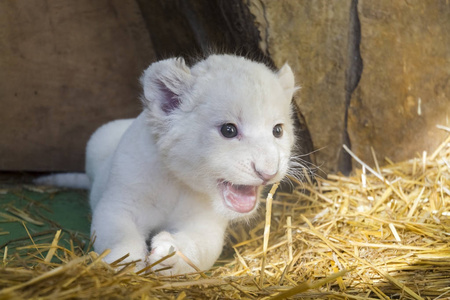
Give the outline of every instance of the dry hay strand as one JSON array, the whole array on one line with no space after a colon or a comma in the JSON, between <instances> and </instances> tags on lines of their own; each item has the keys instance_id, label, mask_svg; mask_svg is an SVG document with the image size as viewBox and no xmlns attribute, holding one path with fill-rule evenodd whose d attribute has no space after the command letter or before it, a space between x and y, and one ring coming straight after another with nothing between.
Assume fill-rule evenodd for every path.
<instances>
[{"instance_id":1,"label":"dry hay strand","mask_svg":"<svg viewBox=\"0 0 450 300\"><path fill-rule=\"evenodd\" d=\"M278 192L272 200L274 189L269 193L265 220L251 226L230 226L230 247L234 251L233 258L223 259L211 271L171 277L162 277L150 272L135 274L133 264L124 264L118 261L110 266L101 260L107 253L97 254L60 245L60 232L56 232L51 243L35 243L31 237L27 253L24 257L8 251L7 247L1 249L3 261L0 271L0 299L29 299L33 298L84 299L281 299L289 298L320 299L449 299L450 293L450 137L433 154L384 167L377 164L374 170L365 165L351 177L331 175L314 183L301 183L291 194Z\"/></svg>"}]
</instances>

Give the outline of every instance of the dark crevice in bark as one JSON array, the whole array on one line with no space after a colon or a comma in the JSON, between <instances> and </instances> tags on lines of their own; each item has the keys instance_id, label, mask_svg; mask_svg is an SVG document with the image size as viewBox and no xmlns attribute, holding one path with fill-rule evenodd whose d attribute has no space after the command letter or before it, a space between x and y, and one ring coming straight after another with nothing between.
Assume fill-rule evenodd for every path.
<instances>
[{"instance_id":1,"label":"dark crevice in bark","mask_svg":"<svg viewBox=\"0 0 450 300\"><path fill-rule=\"evenodd\" d=\"M346 72L346 84L345 89L346 93L345 100L345 104L346 108L345 113L343 139L342 143L351 148L351 143L348 131L348 119L349 115L348 113L353 92L354 92L357 87L360 80L363 69L363 62L360 51L361 33L361 27L358 12L358 0L352 0L350 10L350 14L348 48L348 66ZM338 165L338 170L347 176L352 171L352 161L350 155L345 150L341 149Z\"/></svg>"},{"instance_id":2,"label":"dark crevice in bark","mask_svg":"<svg viewBox=\"0 0 450 300\"><path fill-rule=\"evenodd\" d=\"M203 57L213 53L226 53L242 55L264 63L270 67L274 67L273 61L259 48L260 35L248 6L241 0L187 0L183 1L173 0L137 0L147 26L158 60L174 56L184 57L188 63L194 62L199 57Z\"/></svg>"}]
</instances>

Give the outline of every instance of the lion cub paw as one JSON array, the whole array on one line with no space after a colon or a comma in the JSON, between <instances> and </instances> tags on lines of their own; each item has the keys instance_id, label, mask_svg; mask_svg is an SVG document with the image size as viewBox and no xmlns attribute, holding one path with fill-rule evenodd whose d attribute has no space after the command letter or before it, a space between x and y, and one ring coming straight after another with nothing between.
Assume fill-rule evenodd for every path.
<instances>
[{"instance_id":1,"label":"lion cub paw","mask_svg":"<svg viewBox=\"0 0 450 300\"><path fill-rule=\"evenodd\" d=\"M151 268L155 271L159 274L167 276L181 274L196 271L188 265L176 252L180 250L172 234L165 231L160 232L160 233L153 237L151 244L151 251L148 260L150 264L154 264L158 261L171 254L171 256L166 258Z\"/></svg>"}]
</instances>

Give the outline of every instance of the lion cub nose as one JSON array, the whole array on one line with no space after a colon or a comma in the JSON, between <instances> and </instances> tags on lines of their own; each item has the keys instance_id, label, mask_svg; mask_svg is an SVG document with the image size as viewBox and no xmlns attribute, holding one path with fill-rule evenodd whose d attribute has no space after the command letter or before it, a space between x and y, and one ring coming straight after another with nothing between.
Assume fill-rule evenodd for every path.
<instances>
[{"instance_id":1,"label":"lion cub nose","mask_svg":"<svg viewBox=\"0 0 450 300\"><path fill-rule=\"evenodd\" d=\"M276 176L278 172L278 170L275 170L275 172L270 173L263 171L265 170L260 170L256 167L254 163L252 163L253 168L258 177L262 179L263 180L263 184L265 184L270 180Z\"/></svg>"}]
</instances>

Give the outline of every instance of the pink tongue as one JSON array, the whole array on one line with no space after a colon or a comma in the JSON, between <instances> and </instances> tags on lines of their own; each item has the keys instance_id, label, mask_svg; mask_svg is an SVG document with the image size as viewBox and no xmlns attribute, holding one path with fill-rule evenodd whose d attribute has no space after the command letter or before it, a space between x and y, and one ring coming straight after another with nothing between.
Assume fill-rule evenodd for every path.
<instances>
[{"instance_id":1,"label":"pink tongue","mask_svg":"<svg viewBox=\"0 0 450 300\"><path fill-rule=\"evenodd\" d=\"M256 196L257 186L236 185L232 185L231 183L224 183L223 191L223 195L226 205L233 210L240 213L246 213L252 211L256 204Z\"/></svg>"}]
</instances>

